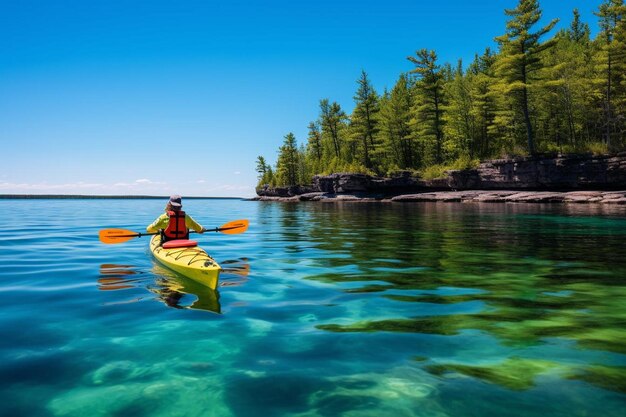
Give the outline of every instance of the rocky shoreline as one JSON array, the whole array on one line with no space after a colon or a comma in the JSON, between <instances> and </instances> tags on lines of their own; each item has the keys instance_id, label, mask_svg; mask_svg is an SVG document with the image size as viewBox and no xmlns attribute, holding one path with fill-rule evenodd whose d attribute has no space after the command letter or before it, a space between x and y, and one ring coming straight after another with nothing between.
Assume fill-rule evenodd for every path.
<instances>
[{"instance_id":1,"label":"rocky shoreline","mask_svg":"<svg viewBox=\"0 0 626 417\"><path fill-rule=\"evenodd\" d=\"M569 203L588 204L592 203L601 204L626 205L626 191L584 191L562 192L536 191L519 191L505 190L499 191L477 190L469 190L465 191L450 191L428 192L412 194L406 194L390 197L360 193L354 193L334 194L317 192L287 197L276 197L260 196L253 199L259 201L295 202L308 201L335 202L386 202L390 203L423 202L461 202L466 203L470 202L481 203Z\"/></svg>"},{"instance_id":2,"label":"rocky shoreline","mask_svg":"<svg viewBox=\"0 0 626 417\"><path fill-rule=\"evenodd\" d=\"M555 155L484 161L475 169L447 171L445 177L431 180L422 179L404 171L390 178L374 177L362 174L338 173L325 176L314 176L311 186L275 187L264 186L257 189L257 197L252 200L289 202L308 201L345 202L476 202L529 203L590 203L620 205L626 204L626 152L614 155Z\"/></svg>"}]
</instances>

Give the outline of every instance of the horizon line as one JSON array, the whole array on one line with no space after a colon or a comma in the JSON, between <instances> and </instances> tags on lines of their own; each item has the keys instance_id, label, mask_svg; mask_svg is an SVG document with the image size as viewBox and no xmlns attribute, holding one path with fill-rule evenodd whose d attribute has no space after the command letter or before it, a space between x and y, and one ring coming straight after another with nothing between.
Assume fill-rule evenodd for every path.
<instances>
[{"instance_id":1,"label":"horizon line","mask_svg":"<svg viewBox=\"0 0 626 417\"><path fill-rule=\"evenodd\" d=\"M151 195L100 195L78 194L0 194L0 199L77 199L168 199L169 195L165 196ZM201 196L185 196L184 199L237 199L242 200L246 197L230 197L208 196L205 197Z\"/></svg>"}]
</instances>

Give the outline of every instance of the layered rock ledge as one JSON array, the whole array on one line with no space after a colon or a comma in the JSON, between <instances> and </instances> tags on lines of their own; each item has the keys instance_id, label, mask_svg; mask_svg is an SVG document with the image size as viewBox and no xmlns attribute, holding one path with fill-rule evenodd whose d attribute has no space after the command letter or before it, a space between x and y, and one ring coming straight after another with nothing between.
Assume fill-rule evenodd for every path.
<instances>
[{"instance_id":1,"label":"layered rock ledge","mask_svg":"<svg viewBox=\"0 0 626 417\"><path fill-rule=\"evenodd\" d=\"M514 202L626 204L626 180L626 152L614 155L573 155L541 156L485 161L477 169L447 171L444 178L426 180L412 175L408 172L402 172L390 178L377 177L361 174L340 173L323 176L315 176L310 186L276 187L263 186L257 189L258 197L254 200L267 201L350 201L369 202L373 201L396 202L440 201L461 202Z\"/></svg>"},{"instance_id":2,"label":"layered rock ledge","mask_svg":"<svg viewBox=\"0 0 626 417\"><path fill-rule=\"evenodd\" d=\"M583 191L561 192L537 191L522 191L504 190L498 191L476 190L450 191L427 192L412 194L404 194L392 197L386 197L364 193L336 194L317 192L288 197L275 197L261 196L254 199L260 201L296 202L305 201L340 202L468 202L511 203L594 203L603 204L626 205L626 191Z\"/></svg>"},{"instance_id":3,"label":"layered rock ledge","mask_svg":"<svg viewBox=\"0 0 626 417\"><path fill-rule=\"evenodd\" d=\"M403 195L391 198L391 201L400 202L408 202L427 201L436 202L440 201L449 202L513 202L517 203L521 202L532 203L590 203L613 204L626 204L626 191L600 192L585 191L563 192L544 192L540 191L536 192L502 191L460 191L458 192L444 192L426 193Z\"/></svg>"}]
</instances>

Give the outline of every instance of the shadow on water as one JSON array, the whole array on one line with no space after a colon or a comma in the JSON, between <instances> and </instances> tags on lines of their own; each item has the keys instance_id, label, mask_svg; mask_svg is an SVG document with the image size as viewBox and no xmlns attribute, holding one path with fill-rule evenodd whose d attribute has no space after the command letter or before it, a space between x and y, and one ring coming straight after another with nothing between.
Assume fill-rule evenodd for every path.
<instances>
[{"instance_id":1,"label":"shadow on water","mask_svg":"<svg viewBox=\"0 0 626 417\"><path fill-rule=\"evenodd\" d=\"M479 331L482 335L495 338L503 349L516 353L477 364L423 360L424 370L443 378L450 374L462 374L517 390L529 389L538 375L557 373L568 379L580 380L622 393L626 392L626 370L622 361L584 366L559 360L542 360L518 354L550 344L554 340L574 342L576 350L626 355L626 287L624 280L626 273L626 211L596 212L593 206L587 209L545 205L443 204L434 203L379 206L363 204L309 205L306 212L299 207L285 207L282 223L285 230L282 237L287 242L309 242L320 254L315 260L318 273L308 275L308 279L336 285L344 304L354 297L355 303L367 300L373 304L392 305L396 317L373 318L358 314L349 321L334 323L332 319L316 326L320 330L342 333L367 333L384 332L462 337L469 332ZM292 233L298 223L302 232L298 236Z\"/></svg>"}]
</instances>

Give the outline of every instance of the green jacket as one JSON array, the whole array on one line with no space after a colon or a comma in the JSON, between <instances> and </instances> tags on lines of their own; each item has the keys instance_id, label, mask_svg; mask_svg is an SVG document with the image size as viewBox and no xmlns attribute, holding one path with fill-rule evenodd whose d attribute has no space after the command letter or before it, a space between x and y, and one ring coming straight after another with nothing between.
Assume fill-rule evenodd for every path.
<instances>
[{"instance_id":1,"label":"green jacket","mask_svg":"<svg viewBox=\"0 0 626 417\"><path fill-rule=\"evenodd\" d=\"M167 213L163 213L151 224L145 229L150 233L157 232L162 229L166 229L169 224L169 217ZM200 224L195 221L190 215L185 213L185 221L186 227L195 231L200 232L203 228Z\"/></svg>"}]
</instances>

